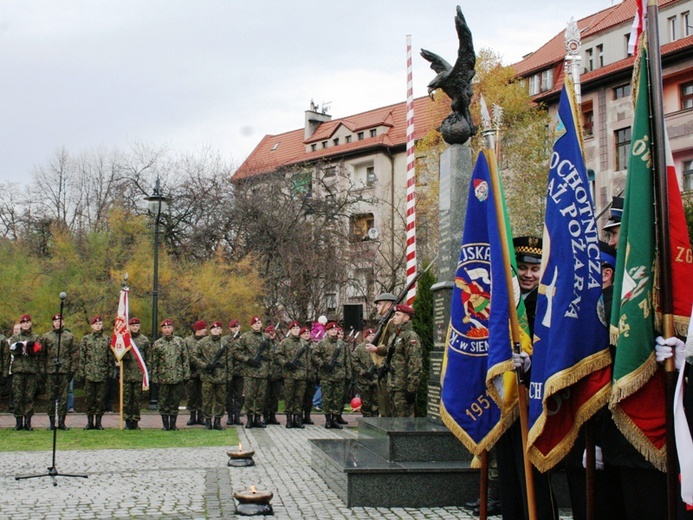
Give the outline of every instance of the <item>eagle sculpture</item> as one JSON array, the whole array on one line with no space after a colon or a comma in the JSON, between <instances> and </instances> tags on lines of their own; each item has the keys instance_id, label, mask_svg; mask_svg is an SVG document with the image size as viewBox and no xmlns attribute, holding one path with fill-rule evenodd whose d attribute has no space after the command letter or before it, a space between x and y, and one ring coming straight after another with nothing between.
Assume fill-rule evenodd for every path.
<instances>
[{"instance_id":1,"label":"eagle sculpture","mask_svg":"<svg viewBox=\"0 0 693 520\"><path fill-rule=\"evenodd\" d=\"M422 57L431 63L431 68L438 74L428 85L429 96L440 87L450 98L452 113L445 118L441 124L440 130L443 138L448 144L464 144L471 136L476 134L478 127L473 123L469 109L469 105L473 95L472 84L472 79L475 73L475 64L476 58L474 50L471 32L462 13L461 9L458 5L455 21L459 42L458 56L454 67L438 55L424 49L420 50Z\"/></svg>"}]
</instances>

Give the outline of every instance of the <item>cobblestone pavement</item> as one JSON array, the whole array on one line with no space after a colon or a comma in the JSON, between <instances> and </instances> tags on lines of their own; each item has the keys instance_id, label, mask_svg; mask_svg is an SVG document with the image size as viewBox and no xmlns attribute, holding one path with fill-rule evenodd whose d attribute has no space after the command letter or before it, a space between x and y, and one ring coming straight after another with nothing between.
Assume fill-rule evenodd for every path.
<instances>
[{"instance_id":1,"label":"cobblestone pavement","mask_svg":"<svg viewBox=\"0 0 693 520\"><path fill-rule=\"evenodd\" d=\"M61 474L87 474L89 479L58 476L55 488L49 477L15 481L15 476L43 474L51 463L51 452L16 452L0 454L0 518L21 519L167 518L172 519L223 519L236 517L232 492L246 490L253 484L260 490L271 490L275 494L272 503L276 519L426 519L475 518L463 509L454 507L422 509L404 508L348 508L310 467L310 438L353 438L355 434L351 429L327 430L318 425L299 430L273 426L263 429L246 429L238 427L239 437L244 446L255 450L256 466L247 468L227 467L226 447L153 449L145 450L58 451L55 465Z\"/></svg>"}]
</instances>

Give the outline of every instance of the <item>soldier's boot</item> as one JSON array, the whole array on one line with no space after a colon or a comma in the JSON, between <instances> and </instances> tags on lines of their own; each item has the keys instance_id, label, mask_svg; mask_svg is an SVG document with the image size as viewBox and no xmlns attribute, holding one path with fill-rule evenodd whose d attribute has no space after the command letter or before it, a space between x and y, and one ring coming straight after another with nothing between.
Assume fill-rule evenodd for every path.
<instances>
[{"instance_id":1,"label":"soldier's boot","mask_svg":"<svg viewBox=\"0 0 693 520\"><path fill-rule=\"evenodd\" d=\"M255 414L254 426L260 428L266 428L266 424L264 422L261 414Z\"/></svg>"},{"instance_id":2,"label":"soldier's boot","mask_svg":"<svg viewBox=\"0 0 693 520\"><path fill-rule=\"evenodd\" d=\"M227 417L226 424L228 426L232 426L234 423L234 419L235 413L233 412L229 412Z\"/></svg>"},{"instance_id":3,"label":"soldier's boot","mask_svg":"<svg viewBox=\"0 0 693 520\"><path fill-rule=\"evenodd\" d=\"M337 429L343 429L343 428L339 422L338 419L338 415L336 414L332 414L331 424L332 422L332 428Z\"/></svg>"},{"instance_id":4,"label":"soldier's boot","mask_svg":"<svg viewBox=\"0 0 693 520\"><path fill-rule=\"evenodd\" d=\"M254 426L254 416L248 413L247 412L246 417L247 419L245 427L247 429L253 428Z\"/></svg>"},{"instance_id":5,"label":"soldier's boot","mask_svg":"<svg viewBox=\"0 0 693 520\"><path fill-rule=\"evenodd\" d=\"M16 424L14 428L15 431L23 430L24 426L23 421L23 417L21 416L17 416L16 419Z\"/></svg>"},{"instance_id":6,"label":"soldier's boot","mask_svg":"<svg viewBox=\"0 0 693 520\"><path fill-rule=\"evenodd\" d=\"M190 412L190 417L186 424L189 426L196 425L197 423L197 412L193 410L193 411Z\"/></svg>"},{"instance_id":7,"label":"soldier's boot","mask_svg":"<svg viewBox=\"0 0 693 520\"><path fill-rule=\"evenodd\" d=\"M102 415L96 415L95 420L94 429L98 430L102 430L104 429L102 425Z\"/></svg>"},{"instance_id":8,"label":"soldier's boot","mask_svg":"<svg viewBox=\"0 0 693 520\"><path fill-rule=\"evenodd\" d=\"M169 430L172 431L176 431L179 429L176 427L177 415L172 415L170 416L169 417Z\"/></svg>"},{"instance_id":9,"label":"soldier's boot","mask_svg":"<svg viewBox=\"0 0 693 520\"><path fill-rule=\"evenodd\" d=\"M267 421L267 424L276 425L280 425L280 422L277 420L276 415L273 411L269 415L269 421Z\"/></svg>"},{"instance_id":10,"label":"soldier's boot","mask_svg":"<svg viewBox=\"0 0 693 520\"><path fill-rule=\"evenodd\" d=\"M93 415L89 415L87 416L88 420L87 424L84 429L87 430L93 430L94 428L94 417Z\"/></svg>"},{"instance_id":11,"label":"soldier's boot","mask_svg":"<svg viewBox=\"0 0 693 520\"><path fill-rule=\"evenodd\" d=\"M162 419L163 428L161 429L164 431L169 431L169 416L167 415L161 415Z\"/></svg>"},{"instance_id":12,"label":"soldier's boot","mask_svg":"<svg viewBox=\"0 0 693 520\"><path fill-rule=\"evenodd\" d=\"M59 429L65 431L69 430L65 423L66 417L65 415L61 415L60 417L59 415L58 428Z\"/></svg>"},{"instance_id":13,"label":"soldier's boot","mask_svg":"<svg viewBox=\"0 0 693 520\"><path fill-rule=\"evenodd\" d=\"M269 423L269 414L268 412L264 412L262 415L262 420L265 425L268 425Z\"/></svg>"},{"instance_id":14,"label":"soldier's boot","mask_svg":"<svg viewBox=\"0 0 693 520\"><path fill-rule=\"evenodd\" d=\"M241 412L242 411L238 410L234 412L234 424L237 425L241 425L243 424L241 420Z\"/></svg>"},{"instance_id":15,"label":"soldier's boot","mask_svg":"<svg viewBox=\"0 0 693 520\"><path fill-rule=\"evenodd\" d=\"M31 425L31 417L29 416L25 416L24 425L24 429L27 431L33 431L33 429Z\"/></svg>"},{"instance_id":16,"label":"soldier's boot","mask_svg":"<svg viewBox=\"0 0 693 520\"><path fill-rule=\"evenodd\" d=\"M49 415L49 421L50 425L48 428L49 432L50 431L55 429L55 418L52 414L50 417Z\"/></svg>"},{"instance_id":17,"label":"soldier's boot","mask_svg":"<svg viewBox=\"0 0 693 520\"><path fill-rule=\"evenodd\" d=\"M224 429L221 424L221 417L214 417L214 422L213 429L218 430L222 430Z\"/></svg>"},{"instance_id":18,"label":"soldier's boot","mask_svg":"<svg viewBox=\"0 0 693 520\"><path fill-rule=\"evenodd\" d=\"M138 424L138 420L132 420L131 423L132 429L135 430L140 430L140 428Z\"/></svg>"},{"instance_id":19,"label":"soldier's boot","mask_svg":"<svg viewBox=\"0 0 693 520\"><path fill-rule=\"evenodd\" d=\"M125 430L132 430L132 422L130 419L126 419L125 422Z\"/></svg>"},{"instance_id":20,"label":"soldier's boot","mask_svg":"<svg viewBox=\"0 0 693 520\"><path fill-rule=\"evenodd\" d=\"M336 422L341 425L349 424L348 423L347 421L343 419L342 414L338 414L336 417Z\"/></svg>"},{"instance_id":21,"label":"soldier's boot","mask_svg":"<svg viewBox=\"0 0 693 520\"><path fill-rule=\"evenodd\" d=\"M304 410L303 423L303 424L308 425L313 425L314 423L311 418L310 415L310 410L306 410L305 412Z\"/></svg>"},{"instance_id":22,"label":"soldier's boot","mask_svg":"<svg viewBox=\"0 0 693 520\"><path fill-rule=\"evenodd\" d=\"M289 413L287 413L286 416L286 428L293 428L293 416Z\"/></svg>"},{"instance_id":23,"label":"soldier's boot","mask_svg":"<svg viewBox=\"0 0 693 520\"><path fill-rule=\"evenodd\" d=\"M211 418L206 418L205 421L205 429L207 430L211 430L212 428L212 422Z\"/></svg>"},{"instance_id":24,"label":"soldier's boot","mask_svg":"<svg viewBox=\"0 0 693 520\"><path fill-rule=\"evenodd\" d=\"M333 427L332 424L332 415L330 414L325 414L325 427L326 429L330 429Z\"/></svg>"},{"instance_id":25,"label":"soldier's boot","mask_svg":"<svg viewBox=\"0 0 693 520\"><path fill-rule=\"evenodd\" d=\"M304 426L302 422L302 418L300 414L295 414L293 417L294 421L293 423L295 428L304 429Z\"/></svg>"},{"instance_id":26,"label":"soldier's boot","mask_svg":"<svg viewBox=\"0 0 693 520\"><path fill-rule=\"evenodd\" d=\"M204 425L206 424L205 419L201 411L198 411L197 414L197 419L196 424L199 425Z\"/></svg>"}]
</instances>

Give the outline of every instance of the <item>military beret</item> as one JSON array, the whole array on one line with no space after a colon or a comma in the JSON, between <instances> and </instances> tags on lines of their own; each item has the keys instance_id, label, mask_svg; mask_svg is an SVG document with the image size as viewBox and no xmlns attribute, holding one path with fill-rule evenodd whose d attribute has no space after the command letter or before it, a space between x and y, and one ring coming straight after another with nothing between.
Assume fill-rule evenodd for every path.
<instances>
[{"instance_id":1,"label":"military beret","mask_svg":"<svg viewBox=\"0 0 693 520\"><path fill-rule=\"evenodd\" d=\"M518 262L540 264L542 255L542 239L538 237L528 236L523 236L521 237L517 237L513 239L513 243L515 255Z\"/></svg>"},{"instance_id":2,"label":"military beret","mask_svg":"<svg viewBox=\"0 0 693 520\"><path fill-rule=\"evenodd\" d=\"M364 338L369 336L370 335L375 333L375 330L371 328L369 328L364 331Z\"/></svg>"},{"instance_id":3,"label":"military beret","mask_svg":"<svg viewBox=\"0 0 693 520\"><path fill-rule=\"evenodd\" d=\"M89 322L90 324L91 325L92 325L98 322L102 322L103 321L101 316L99 315L92 317Z\"/></svg>"},{"instance_id":4,"label":"military beret","mask_svg":"<svg viewBox=\"0 0 693 520\"><path fill-rule=\"evenodd\" d=\"M173 326L173 323L171 319L164 319L161 323L161 327L168 326Z\"/></svg>"},{"instance_id":5,"label":"military beret","mask_svg":"<svg viewBox=\"0 0 693 520\"><path fill-rule=\"evenodd\" d=\"M275 327L272 325L270 325L266 327L265 330L266 333L270 333L275 331Z\"/></svg>"},{"instance_id":6,"label":"military beret","mask_svg":"<svg viewBox=\"0 0 693 520\"><path fill-rule=\"evenodd\" d=\"M62 320L62 315L59 313L52 316L52 321L61 320Z\"/></svg>"},{"instance_id":7,"label":"military beret","mask_svg":"<svg viewBox=\"0 0 693 520\"><path fill-rule=\"evenodd\" d=\"M140 324L140 322L139 318L135 317L131 318L130 318L128 323L129 325Z\"/></svg>"},{"instance_id":8,"label":"military beret","mask_svg":"<svg viewBox=\"0 0 693 520\"><path fill-rule=\"evenodd\" d=\"M335 328L339 328L338 324L335 322L330 322L325 325L325 330L327 331Z\"/></svg>"},{"instance_id":9,"label":"military beret","mask_svg":"<svg viewBox=\"0 0 693 520\"><path fill-rule=\"evenodd\" d=\"M305 326L301 328L299 332L299 335L303 335L305 333L310 333L310 328L306 326Z\"/></svg>"},{"instance_id":10,"label":"military beret","mask_svg":"<svg viewBox=\"0 0 693 520\"><path fill-rule=\"evenodd\" d=\"M32 320L31 316L29 314L25 314L21 316L19 320L19 323L27 322L31 322Z\"/></svg>"},{"instance_id":11,"label":"military beret","mask_svg":"<svg viewBox=\"0 0 693 520\"><path fill-rule=\"evenodd\" d=\"M262 322L261 318L258 316L253 316L250 321L250 324L251 326L255 324L255 323Z\"/></svg>"},{"instance_id":12,"label":"military beret","mask_svg":"<svg viewBox=\"0 0 693 520\"><path fill-rule=\"evenodd\" d=\"M289 323L288 328L291 329L295 327L300 327L300 323L296 320L294 320Z\"/></svg>"},{"instance_id":13,"label":"military beret","mask_svg":"<svg viewBox=\"0 0 693 520\"><path fill-rule=\"evenodd\" d=\"M210 328L221 328L222 326L222 322L220 321L214 321L210 326Z\"/></svg>"},{"instance_id":14,"label":"military beret","mask_svg":"<svg viewBox=\"0 0 693 520\"><path fill-rule=\"evenodd\" d=\"M414 316L414 310L411 306L403 304L399 304L395 306L395 311L404 313L410 316Z\"/></svg>"},{"instance_id":15,"label":"military beret","mask_svg":"<svg viewBox=\"0 0 693 520\"><path fill-rule=\"evenodd\" d=\"M206 321L202 320L198 320L200 321L195 322L193 326L194 331L199 331L203 330L207 328L207 324Z\"/></svg>"},{"instance_id":16,"label":"military beret","mask_svg":"<svg viewBox=\"0 0 693 520\"><path fill-rule=\"evenodd\" d=\"M235 319L229 322L229 328L232 328L240 326L240 324L239 320Z\"/></svg>"}]
</instances>

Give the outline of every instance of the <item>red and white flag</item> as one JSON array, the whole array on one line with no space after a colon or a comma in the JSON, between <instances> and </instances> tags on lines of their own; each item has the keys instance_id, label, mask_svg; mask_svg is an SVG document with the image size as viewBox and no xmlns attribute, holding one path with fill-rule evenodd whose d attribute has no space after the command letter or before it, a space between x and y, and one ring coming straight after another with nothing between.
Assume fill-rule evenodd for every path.
<instances>
[{"instance_id":1,"label":"red and white flag","mask_svg":"<svg viewBox=\"0 0 693 520\"><path fill-rule=\"evenodd\" d=\"M128 294L129 290L128 287L121 290L117 315L115 320L114 331L111 341L111 349L119 362L128 351L132 351L143 374L143 389L149 388L149 380L148 371L142 355L131 337L128 326L129 314Z\"/></svg>"},{"instance_id":2,"label":"red and white flag","mask_svg":"<svg viewBox=\"0 0 693 520\"><path fill-rule=\"evenodd\" d=\"M636 54L638 40L645 28L646 20L646 0L636 0L636 10L628 42L628 54Z\"/></svg>"}]
</instances>

